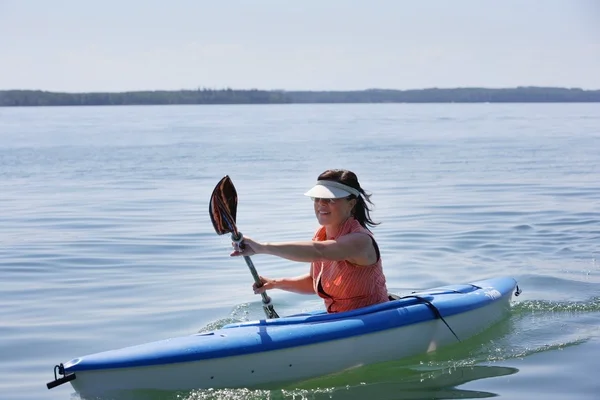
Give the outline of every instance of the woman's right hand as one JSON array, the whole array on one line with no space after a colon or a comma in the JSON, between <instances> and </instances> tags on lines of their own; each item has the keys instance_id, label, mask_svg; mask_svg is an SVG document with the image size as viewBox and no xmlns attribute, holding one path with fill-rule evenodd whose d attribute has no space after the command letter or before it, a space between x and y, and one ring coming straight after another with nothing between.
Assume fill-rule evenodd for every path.
<instances>
[{"instance_id":1,"label":"woman's right hand","mask_svg":"<svg viewBox=\"0 0 600 400\"><path fill-rule=\"evenodd\" d=\"M244 237L241 243L241 245L235 242L232 242L232 246L235 250L229 256L251 256L260 253L261 244L247 237Z\"/></svg>"},{"instance_id":2,"label":"woman's right hand","mask_svg":"<svg viewBox=\"0 0 600 400\"><path fill-rule=\"evenodd\" d=\"M277 282L273 279L266 278L262 276L259 276L261 282L261 286L259 287L256 282L253 285L253 290L255 294L261 294L267 290L275 289L275 282Z\"/></svg>"}]
</instances>

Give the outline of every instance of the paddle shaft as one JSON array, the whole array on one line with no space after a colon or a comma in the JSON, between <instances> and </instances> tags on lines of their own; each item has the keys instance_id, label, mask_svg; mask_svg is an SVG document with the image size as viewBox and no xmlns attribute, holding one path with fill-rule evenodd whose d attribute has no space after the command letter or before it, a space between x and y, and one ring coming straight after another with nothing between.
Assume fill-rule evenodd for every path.
<instances>
[{"instance_id":1,"label":"paddle shaft","mask_svg":"<svg viewBox=\"0 0 600 400\"><path fill-rule=\"evenodd\" d=\"M261 295L263 304L263 308L268 319L269 318L277 318L279 317L271 303L271 298L267 294L265 290ZM262 282L250 257L251 256L243 256L246 263L253 277L257 287L263 286ZM231 239L235 242L243 249L243 236L240 232L236 232L231 234Z\"/></svg>"},{"instance_id":2,"label":"paddle shaft","mask_svg":"<svg viewBox=\"0 0 600 400\"><path fill-rule=\"evenodd\" d=\"M257 287L261 287L263 285L250 257L248 256L244 256L244 259L257 285ZM267 295L266 296L266 292L264 292L260 295L262 295L263 303L269 303L271 302L271 298Z\"/></svg>"}]
</instances>

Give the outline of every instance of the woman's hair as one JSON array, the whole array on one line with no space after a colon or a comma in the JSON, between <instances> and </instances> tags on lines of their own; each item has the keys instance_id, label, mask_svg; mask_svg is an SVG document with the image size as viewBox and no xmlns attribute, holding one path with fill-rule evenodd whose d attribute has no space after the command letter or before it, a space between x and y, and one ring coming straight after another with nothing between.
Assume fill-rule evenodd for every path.
<instances>
[{"instance_id":1,"label":"woman's hair","mask_svg":"<svg viewBox=\"0 0 600 400\"><path fill-rule=\"evenodd\" d=\"M361 187L356 174L348 170L340 169L330 169L320 174L317 180L326 180L335 181L351 187L359 191L361 195L357 196L351 195L347 199L356 199L357 202L352 211L353 217L365 228L369 230L369 227L373 227L380 224L373 221L370 216L371 209L367 203L373 205L373 202L370 200L371 194L364 191Z\"/></svg>"}]
</instances>

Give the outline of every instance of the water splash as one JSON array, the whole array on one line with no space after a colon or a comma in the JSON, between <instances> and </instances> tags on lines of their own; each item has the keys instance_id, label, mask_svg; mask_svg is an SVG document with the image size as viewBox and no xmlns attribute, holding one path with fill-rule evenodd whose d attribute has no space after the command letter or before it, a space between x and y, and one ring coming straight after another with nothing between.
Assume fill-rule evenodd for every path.
<instances>
[{"instance_id":1,"label":"water splash","mask_svg":"<svg viewBox=\"0 0 600 400\"><path fill-rule=\"evenodd\" d=\"M309 390L305 389L301 389L287 390L283 389L279 390L263 390L241 389L199 390L193 391L180 399L184 400L215 400L219 399L236 400L277 400L281 399L300 400L308 400L317 398L334 392L335 388L322 389L318 388Z\"/></svg>"},{"instance_id":2,"label":"water splash","mask_svg":"<svg viewBox=\"0 0 600 400\"><path fill-rule=\"evenodd\" d=\"M595 297L588 301L582 302L555 301L533 300L529 300L514 304L513 309L517 314L524 314L533 312L552 313L591 313L600 311L600 297Z\"/></svg>"},{"instance_id":3,"label":"water splash","mask_svg":"<svg viewBox=\"0 0 600 400\"><path fill-rule=\"evenodd\" d=\"M223 328L226 325L233 323L237 323L249 321L250 315L250 307L249 303L243 303L235 306L229 317L217 320L208 324L204 327L199 330L198 333L207 332Z\"/></svg>"}]
</instances>

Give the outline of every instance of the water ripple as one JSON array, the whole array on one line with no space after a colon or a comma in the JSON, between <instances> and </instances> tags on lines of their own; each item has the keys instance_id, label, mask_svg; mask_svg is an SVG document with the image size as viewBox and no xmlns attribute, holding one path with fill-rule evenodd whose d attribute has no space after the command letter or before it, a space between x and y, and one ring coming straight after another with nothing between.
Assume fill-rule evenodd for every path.
<instances>
[{"instance_id":1,"label":"water ripple","mask_svg":"<svg viewBox=\"0 0 600 400\"><path fill-rule=\"evenodd\" d=\"M0 121L0 302L0 353L6 362L0 370L0 392L13 399L66 398L65 392L40 392L53 364L80 355L219 327L230 322L262 317L261 300L251 292L252 278L242 260L229 258L230 238L215 235L207 211L209 196L218 179L229 173L239 193L238 225L244 234L262 241L310 239L317 227L310 200L302 195L324 169L338 167L354 169L376 204L373 217L383 224L373 229L382 253L389 290L398 293L501 275L515 276L524 292L515 301L511 318L468 343L445 352L335 377L324 377L321 386L281 391L210 391L182 394L180 398L394 398L511 396L510 387L495 388L491 379L484 379L483 390L466 390L467 380L507 375L514 381L536 369L516 362L551 354L554 358L545 360L544 371L558 383L571 370L584 377L596 365L581 356L575 364L568 356L582 347L590 354L597 354L600 219L598 107L581 105L308 105L274 107L116 107L4 109ZM271 293L279 314L291 314L323 307L319 298L278 291ZM308 265L258 255L252 260L264 276L296 276L308 272ZM519 388L534 387L534 395L550 397L536 376ZM567 386L574 394L592 394L571 374ZM489 363L505 362L508 367L482 368Z\"/></svg>"}]
</instances>

